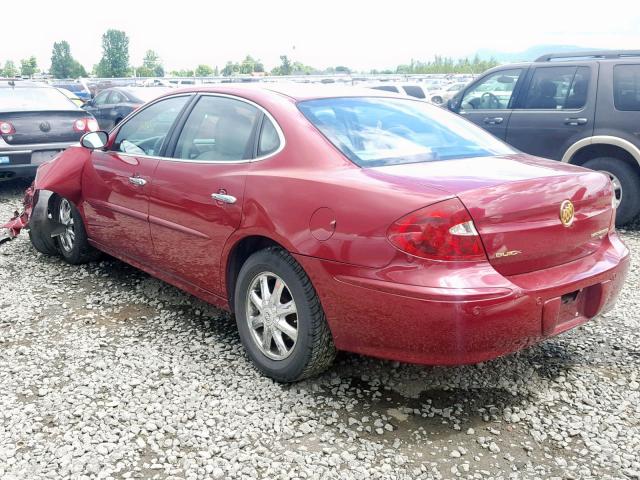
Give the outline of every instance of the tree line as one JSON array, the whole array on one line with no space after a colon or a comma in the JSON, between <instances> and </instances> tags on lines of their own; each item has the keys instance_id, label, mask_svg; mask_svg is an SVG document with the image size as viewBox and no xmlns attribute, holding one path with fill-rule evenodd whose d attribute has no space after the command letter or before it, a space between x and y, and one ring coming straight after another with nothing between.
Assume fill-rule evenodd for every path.
<instances>
[{"instance_id":1,"label":"tree line","mask_svg":"<svg viewBox=\"0 0 640 480\"><path fill-rule=\"evenodd\" d=\"M351 69L345 66L338 66L318 69L284 55L280 56L280 64L268 71L260 60L248 55L240 62L228 61L222 68L201 64L193 69L174 70L166 72L159 55L153 50L146 50L141 66L130 66L129 47L129 38L123 30L108 29L102 36L102 56L99 62L92 67L91 74L101 78L130 77L162 77L167 74L173 77L194 77L266 74L274 75L351 74ZM466 58L458 59L436 55L433 61L423 61L413 60L408 64L398 65L395 69L379 70L372 70L368 73L377 74L381 73L396 74L463 73L480 73L499 64L495 59L483 60L477 55L470 60ZM88 73L84 66L72 56L69 42L62 40L53 44L49 74L55 78L72 78L87 77ZM0 65L0 77L12 78L18 76L31 77L40 72L35 56L21 60L18 66L11 59Z\"/></svg>"}]
</instances>

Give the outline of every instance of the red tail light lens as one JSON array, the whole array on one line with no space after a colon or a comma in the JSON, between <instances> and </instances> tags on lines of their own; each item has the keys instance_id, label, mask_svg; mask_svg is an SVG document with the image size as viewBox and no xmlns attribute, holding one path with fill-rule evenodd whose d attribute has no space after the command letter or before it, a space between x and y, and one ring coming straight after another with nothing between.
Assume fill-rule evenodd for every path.
<instances>
[{"instance_id":1,"label":"red tail light lens","mask_svg":"<svg viewBox=\"0 0 640 480\"><path fill-rule=\"evenodd\" d=\"M97 121L93 118L85 118L79 119L74 121L73 127L74 131L79 132L90 132L98 130L98 126Z\"/></svg>"},{"instance_id":2,"label":"red tail light lens","mask_svg":"<svg viewBox=\"0 0 640 480\"><path fill-rule=\"evenodd\" d=\"M458 199L454 198L432 205L411 213L393 223L387 233L389 241L398 249L411 255L434 260L477 261L486 260L486 256L482 243L471 218L465 207Z\"/></svg>"},{"instance_id":3,"label":"red tail light lens","mask_svg":"<svg viewBox=\"0 0 640 480\"><path fill-rule=\"evenodd\" d=\"M11 123L3 121L0 120L0 134L4 135L8 135L16 133L15 129Z\"/></svg>"}]
</instances>

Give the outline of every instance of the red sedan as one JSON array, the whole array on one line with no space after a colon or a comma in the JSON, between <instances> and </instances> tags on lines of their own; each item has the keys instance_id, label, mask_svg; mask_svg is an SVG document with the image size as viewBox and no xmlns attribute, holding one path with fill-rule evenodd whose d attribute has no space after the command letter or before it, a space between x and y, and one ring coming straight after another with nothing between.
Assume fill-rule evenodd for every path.
<instances>
[{"instance_id":1,"label":"red sedan","mask_svg":"<svg viewBox=\"0 0 640 480\"><path fill-rule=\"evenodd\" d=\"M89 261L101 250L235 314L240 337L251 359L263 373L279 381L293 381L318 373L330 365L337 349L390 359L428 364L458 364L482 361L506 354L584 323L613 305L629 267L629 252L615 232L612 186L605 174L521 154L465 120L424 102L377 92L319 86L271 85L259 88L238 86L201 88L171 93L140 108L110 132L87 133L81 143L41 166L25 201L27 212L17 222L28 223L32 244L43 253L58 254L72 264Z\"/></svg>"}]
</instances>

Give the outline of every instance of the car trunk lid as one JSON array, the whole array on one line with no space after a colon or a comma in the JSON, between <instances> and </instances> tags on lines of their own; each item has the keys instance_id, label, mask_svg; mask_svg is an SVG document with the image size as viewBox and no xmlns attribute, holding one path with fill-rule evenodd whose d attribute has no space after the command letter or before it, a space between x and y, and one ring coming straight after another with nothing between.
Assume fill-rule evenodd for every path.
<instances>
[{"instance_id":1,"label":"car trunk lid","mask_svg":"<svg viewBox=\"0 0 640 480\"><path fill-rule=\"evenodd\" d=\"M469 211L493 267L503 275L513 275L546 268L575 260L590 254L598 248L610 227L613 211L611 207L611 183L605 175L573 166L523 155L515 155L504 157L478 158L381 167L377 173L398 175L417 186L421 184L438 188L458 197ZM561 220L561 207L567 200L573 205L574 219L565 226Z\"/></svg>"},{"instance_id":2,"label":"car trunk lid","mask_svg":"<svg viewBox=\"0 0 640 480\"><path fill-rule=\"evenodd\" d=\"M1 135L3 139L8 145L21 145L78 141L84 132L75 131L73 126L75 121L82 118L90 118L89 114L81 110L60 110L58 111L30 111L10 113L0 113L0 120L10 123L15 128L15 133Z\"/></svg>"}]
</instances>

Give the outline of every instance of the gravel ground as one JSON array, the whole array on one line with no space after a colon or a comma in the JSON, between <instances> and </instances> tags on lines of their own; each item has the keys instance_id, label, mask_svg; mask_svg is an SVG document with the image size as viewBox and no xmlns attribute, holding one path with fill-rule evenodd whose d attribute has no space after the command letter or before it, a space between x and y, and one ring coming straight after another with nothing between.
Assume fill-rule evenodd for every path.
<instances>
[{"instance_id":1,"label":"gravel ground","mask_svg":"<svg viewBox=\"0 0 640 480\"><path fill-rule=\"evenodd\" d=\"M478 365L453 368L419 367L342 353L327 374L293 385L281 385L259 375L245 358L231 316L112 258L77 268L35 253L25 235L0 247L0 475L1 479L88 478L220 479L225 478L409 479L420 478L640 478L640 323L639 280L640 224L622 233L635 258L628 280L615 311L584 326L515 355ZM0 219L5 219L19 206L25 182L0 183Z\"/></svg>"}]
</instances>

